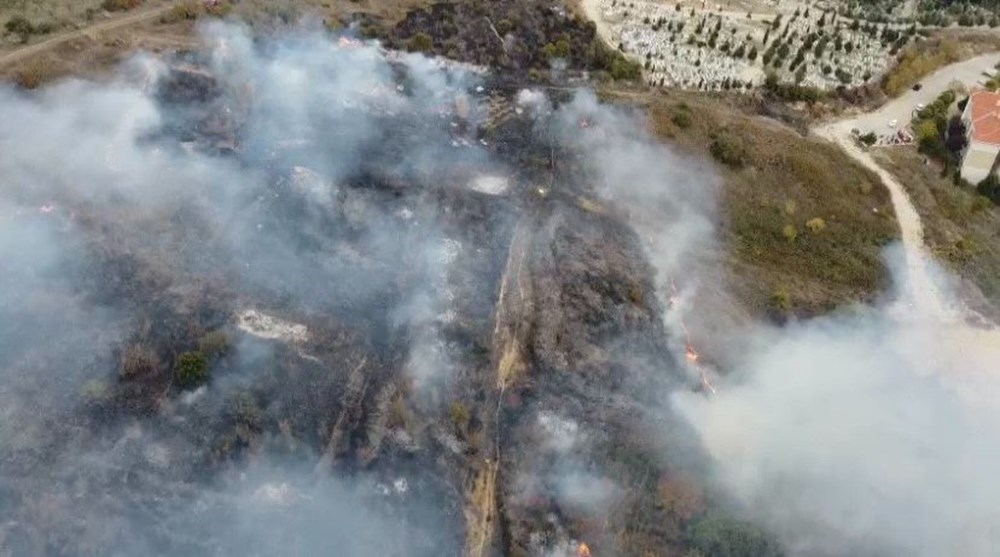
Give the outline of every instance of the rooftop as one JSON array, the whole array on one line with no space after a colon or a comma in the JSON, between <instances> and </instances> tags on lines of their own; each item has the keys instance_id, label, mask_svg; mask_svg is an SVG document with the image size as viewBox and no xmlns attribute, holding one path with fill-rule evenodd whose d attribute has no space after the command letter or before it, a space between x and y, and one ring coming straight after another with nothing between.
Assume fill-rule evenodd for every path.
<instances>
[{"instance_id":1,"label":"rooftop","mask_svg":"<svg viewBox=\"0 0 1000 557\"><path fill-rule=\"evenodd\" d=\"M971 136L974 141L996 145L1000 145L1000 93L995 93L984 91L979 91L972 94L969 101L971 113Z\"/></svg>"}]
</instances>

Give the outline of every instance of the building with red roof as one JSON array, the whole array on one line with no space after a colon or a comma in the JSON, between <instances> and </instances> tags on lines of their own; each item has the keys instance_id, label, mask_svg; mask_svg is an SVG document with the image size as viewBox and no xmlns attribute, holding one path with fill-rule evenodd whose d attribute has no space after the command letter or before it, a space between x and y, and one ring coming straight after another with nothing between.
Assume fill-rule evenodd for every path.
<instances>
[{"instance_id":1,"label":"building with red roof","mask_svg":"<svg viewBox=\"0 0 1000 557\"><path fill-rule=\"evenodd\" d=\"M970 183L976 184L997 171L1000 160L1000 93L977 91L970 96L962 115L967 131L968 144L963 154L961 168L961 177Z\"/></svg>"}]
</instances>

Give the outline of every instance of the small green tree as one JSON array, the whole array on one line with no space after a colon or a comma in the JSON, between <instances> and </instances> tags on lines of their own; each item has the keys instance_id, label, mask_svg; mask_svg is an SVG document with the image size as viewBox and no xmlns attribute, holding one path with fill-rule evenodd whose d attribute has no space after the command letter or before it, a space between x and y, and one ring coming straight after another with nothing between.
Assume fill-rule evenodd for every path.
<instances>
[{"instance_id":1,"label":"small green tree","mask_svg":"<svg viewBox=\"0 0 1000 557\"><path fill-rule=\"evenodd\" d=\"M979 194L988 198L997 204L1000 204L1000 180L996 173L992 173L978 184L976 189Z\"/></svg>"},{"instance_id":2,"label":"small green tree","mask_svg":"<svg viewBox=\"0 0 1000 557\"><path fill-rule=\"evenodd\" d=\"M710 146L710 152L715 159L721 163L732 168L740 168L746 163L748 156L747 149L740 139L727 133L720 133L714 138Z\"/></svg>"},{"instance_id":3,"label":"small green tree","mask_svg":"<svg viewBox=\"0 0 1000 557\"><path fill-rule=\"evenodd\" d=\"M675 111L671 118L671 120L678 128L685 129L689 128L691 125L691 118L690 113L686 110L680 109Z\"/></svg>"},{"instance_id":4,"label":"small green tree","mask_svg":"<svg viewBox=\"0 0 1000 557\"><path fill-rule=\"evenodd\" d=\"M34 25L27 19L23 16L19 15L15 15L8 20L4 26L6 33L17 36L22 43L27 41L34 32Z\"/></svg>"},{"instance_id":5,"label":"small green tree","mask_svg":"<svg viewBox=\"0 0 1000 557\"><path fill-rule=\"evenodd\" d=\"M180 354L175 363L175 378L178 384L183 388L190 388L198 386L208 380L209 376L209 370L208 361L204 354L199 351L192 351Z\"/></svg>"}]
</instances>

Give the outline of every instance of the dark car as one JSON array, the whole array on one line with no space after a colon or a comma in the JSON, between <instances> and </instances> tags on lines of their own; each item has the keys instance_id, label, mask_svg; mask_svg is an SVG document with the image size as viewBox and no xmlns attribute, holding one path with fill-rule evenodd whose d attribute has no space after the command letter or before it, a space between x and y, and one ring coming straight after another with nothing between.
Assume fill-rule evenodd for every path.
<instances>
[{"instance_id":1,"label":"dark car","mask_svg":"<svg viewBox=\"0 0 1000 557\"><path fill-rule=\"evenodd\" d=\"M922 84L921 83L917 83L912 86L913 91L917 91L921 90L922 86Z\"/></svg>"}]
</instances>

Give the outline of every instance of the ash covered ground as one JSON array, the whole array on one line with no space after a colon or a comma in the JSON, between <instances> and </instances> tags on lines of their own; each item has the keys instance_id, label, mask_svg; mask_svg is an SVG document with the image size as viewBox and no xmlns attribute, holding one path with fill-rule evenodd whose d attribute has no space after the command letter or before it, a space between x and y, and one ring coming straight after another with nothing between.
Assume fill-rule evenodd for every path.
<instances>
[{"instance_id":1,"label":"ash covered ground","mask_svg":"<svg viewBox=\"0 0 1000 557\"><path fill-rule=\"evenodd\" d=\"M664 328L662 293L673 272L691 264L711 233L712 173L653 144L639 115L601 105L586 91L551 94L510 86L480 70L310 32L262 41L237 27L221 25L205 29L209 51L180 60L133 58L111 84L66 81L31 95L0 89L0 260L0 555L577 555L587 549L601 555L682 551L685 523L705 508L686 470L699 469L695 437L663 404L672 391L701 391L708 380L671 356L685 341ZM663 505L663 490L678 492L681 503Z\"/></svg>"}]
</instances>

